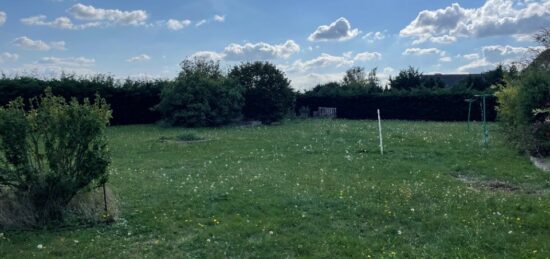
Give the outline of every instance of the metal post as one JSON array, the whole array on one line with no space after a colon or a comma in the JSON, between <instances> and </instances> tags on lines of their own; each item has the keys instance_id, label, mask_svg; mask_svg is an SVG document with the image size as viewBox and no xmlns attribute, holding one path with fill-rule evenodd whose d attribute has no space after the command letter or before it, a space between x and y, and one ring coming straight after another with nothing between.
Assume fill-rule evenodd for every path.
<instances>
[{"instance_id":1,"label":"metal post","mask_svg":"<svg viewBox=\"0 0 550 259\"><path fill-rule=\"evenodd\" d=\"M378 118L379 126L379 132L380 146L380 150L382 156L383 154L383 142L382 135L381 122L380 111L381 110L377 109Z\"/></svg>"},{"instance_id":2,"label":"metal post","mask_svg":"<svg viewBox=\"0 0 550 259\"><path fill-rule=\"evenodd\" d=\"M470 130L470 125L471 113L472 101L469 101L468 117L467 126L468 130Z\"/></svg>"},{"instance_id":3,"label":"metal post","mask_svg":"<svg viewBox=\"0 0 550 259\"><path fill-rule=\"evenodd\" d=\"M484 135L483 141L486 146L488 143L488 131L487 127L486 112L486 95L483 95L483 137Z\"/></svg>"}]
</instances>

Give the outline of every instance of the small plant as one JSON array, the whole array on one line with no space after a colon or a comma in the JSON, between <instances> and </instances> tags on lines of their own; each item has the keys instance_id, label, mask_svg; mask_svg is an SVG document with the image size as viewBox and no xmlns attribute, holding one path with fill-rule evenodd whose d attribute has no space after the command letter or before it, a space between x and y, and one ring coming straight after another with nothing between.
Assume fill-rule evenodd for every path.
<instances>
[{"instance_id":1,"label":"small plant","mask_svg":"<svg viewBox=\"0 0 550 259\"><path fill-rule=\"evenodd\" d=\"M68 102L63 98L54 96L48 88L44 96L31 100L29 106L25 106L23 99L19 98L0 110L0 187L11 189L17 198L23 200L29 200L36 214L36 218L43 224L63 220L63 212L75 195L86 188L105 184L108 176L107 168L110 163L110 157L105 136L105 129L111 117L111 112L104 99L97 97L94 103L86 99L81 103L74 99Z\"/></svg>"}]
</instances>

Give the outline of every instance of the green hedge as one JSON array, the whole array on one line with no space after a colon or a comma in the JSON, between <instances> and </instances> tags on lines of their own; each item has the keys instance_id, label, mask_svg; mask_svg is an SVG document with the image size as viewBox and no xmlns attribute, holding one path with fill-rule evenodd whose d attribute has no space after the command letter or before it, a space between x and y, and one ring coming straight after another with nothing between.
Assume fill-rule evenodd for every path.
<instances>
[{"instance_id":1,"label":"green hedge","mask_svg":"<svg viewBox=\"0 0 550 259\"><path fill-rule=\"evenodd\" d=\"M169 82L160 80L154 81L134 81L130 80L122 81L115 81L113 78L105 76L98 76L89 78L81 78L69 77L58 79L46 80L26 77L18 78L0 78L0 106L3 106L18 97L22 97L27 99L39 96L44 93L44 90L49 86L52 90L53 94L67 98L75 97L81 100L85 98L93 99L96 93L99 93L109 104L113 112L112 125L131 124L144 124L153 123L160 120L160 114L150 109L160 102L160 95L161 89Z\"/></svg>"},{"instance_id":2,"label":"green hedge","mask_svg":"<svg viewBox=\"0 0 550 259\"><path fill-rule=\"evenodd\" d=\"M296 107L297 112L305 106L312 112L318 109L318 107L337 107L337 118L356 119L377 119L377 109L381 110L382 118L387 119L412 120L447 121L463 121L467 120L468 114L468 105L464 100L473 97L473 94L459 93L461 94L451 93L437 93L408 94L404 93L394 94L379 94L348 96L314 96L302 95L297 98ZM495 105L496 101L496 97L488 97L486 101L487 105L487 120L494 121L496 117ZM477 101L472 106L472 120L481 120L481 102Z\"/></svg>"}]
</instances>

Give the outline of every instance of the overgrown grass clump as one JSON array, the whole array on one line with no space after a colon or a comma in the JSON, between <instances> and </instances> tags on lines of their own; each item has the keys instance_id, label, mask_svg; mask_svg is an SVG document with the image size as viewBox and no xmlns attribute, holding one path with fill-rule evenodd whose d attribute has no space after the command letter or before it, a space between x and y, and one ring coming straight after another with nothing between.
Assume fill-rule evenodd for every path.
<instances>
[{"instance_id":1,"label":"overgrown grass clump","mask_svg":"<svg viewBox=\"0 0 550 259\"><path fill-rule=\"evenodd\" d=\"M120 220L111 226L99 225L87 228L67 228L54 231L40 230L29 232L0 230L0 257L97 257L206 258L243 257L370 257L503 258L547 258L550 251L550 175L535 168L526 156L509 147L495 124L489 124L490 140L488 147L481 144L481 125L473 124L469 132L465 123L445 123L390 121L383 122L385 155L381 156L378 151L377 121L305 120L271 126L199 129L200 134L210 140L183 146L175 141L159 142L160 136L178 136L182 129L151 126L112 127L107 131L113 158L109 180L113 190L120 198Z\"/></svg>"}]
</instances>

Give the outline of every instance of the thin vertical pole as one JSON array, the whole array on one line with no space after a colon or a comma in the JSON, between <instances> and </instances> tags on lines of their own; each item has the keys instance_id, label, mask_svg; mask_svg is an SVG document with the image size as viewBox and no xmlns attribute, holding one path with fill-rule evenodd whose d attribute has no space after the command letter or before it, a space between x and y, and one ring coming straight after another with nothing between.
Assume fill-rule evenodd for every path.
<instances>
[{"instance_id":1,"label":"thin vertical pole","mask_svg":"<svg viewBox=\"0 0 550 259\"><path fill-rule=\"evenodd\" d=\"M472 101L467 102L469 103L468 117L467 126L468 130L470 130L470 125L471 113Z\"/></svg>"},{"instance_id":2,"label":"thin vertical pole","mask_svg":"<svg viewBox=\"0 0 550 259\"><path fill-rule=\"evenodd\" d=\"M105 214L109 213L108 212L108 208L107 199L106 190L105 183L103 183L103 188L104 202L104 206Z\"/></svg>"},{"instance_id":3,"label":"thin vertical pole","mask_svg":"<svg viewBox=\"0 0 550 259\"><path fill-rule=\"evenodd\" d=\"M380 147L381 156L382 154L383 156L383 142L382 135L381 120L380 111L381 110L377 109L378 118L379 130Z\"/></svg>"},{"instance_id":4,"label":"thin vertical pole","mask_svg":"<svg viewBox=\"0 0 550 259\"><path fill-rule=\"evenodd\" d=\"M484 138L483 140L485 145L488 144L488 133L486 117L486 97L484 94L483 99L483 134Z\"/></svg>"}]
</instances>

